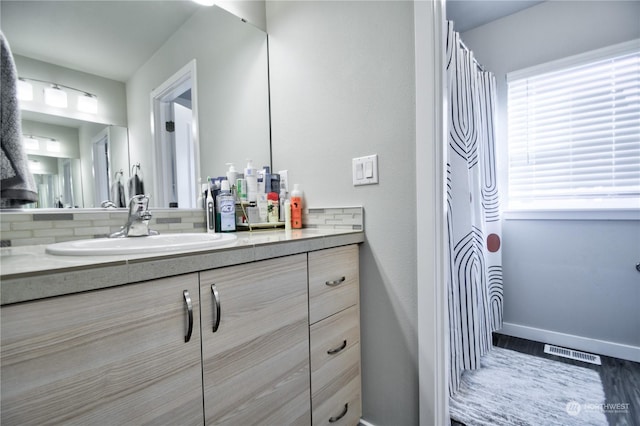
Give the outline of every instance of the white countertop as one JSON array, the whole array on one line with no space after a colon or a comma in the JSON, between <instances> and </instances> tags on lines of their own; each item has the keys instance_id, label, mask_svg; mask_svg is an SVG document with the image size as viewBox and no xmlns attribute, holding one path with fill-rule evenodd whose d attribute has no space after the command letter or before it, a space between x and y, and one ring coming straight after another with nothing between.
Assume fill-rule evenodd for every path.
<instances>
[{"instance_id":1,"label":"white countertop","mask_svg":"<svg viewBox=\"0 0 640 426\"><path fill-rule=\"evenodd\" d=\"M21 302L47 297L102 288L209 269L311 251L343 245L364 242L364 231L306 228L288 231L281 230L237 231L237 242L222 247L144 254L109 256L59 256L45 253L45 245L0 248L0 298L2 304Z\"/></svg>"}]
</instances>

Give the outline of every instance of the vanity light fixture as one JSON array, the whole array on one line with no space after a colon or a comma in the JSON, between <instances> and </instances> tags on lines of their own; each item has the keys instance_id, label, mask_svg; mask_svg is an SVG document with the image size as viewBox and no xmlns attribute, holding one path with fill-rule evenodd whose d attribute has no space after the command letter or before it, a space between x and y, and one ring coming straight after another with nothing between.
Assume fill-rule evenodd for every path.
<instances>
[{"instance_id":1,"label":"vanity light fixture","mask_svg":"<svg viewBox=\"0 0 640 426\"><path fill-rule=\"evenodd\" d=\"M54 84L52 86L44 89L44 99L46 104L50 106L61 108L67 108L67 95L58 85Z\"/></svg>"},{"instance_id":2,"label":"vanity light fixture","mask_svg":"<svg viewBox=\"0 0 640 426\"><path fill-rule=\"evenodd\" d=\"M47 152L59 153L62 147L61 142L56 139L51 137L35 135L31 134L23 134L23 139L24 147L29 150L39 150L41 145L39 144L44 141L44 146Z\"/></svg>"},{"instance_id":3,"label":"vanity light fixture","mask_svg":"<svg viewBox=\"0 0 640 426\"><path fill-rule=\"evenodd\" d=\"M28 101L33 101L33 88L32 84L26 81L25 79L19 78L17 82L17 96L19 100Z\"/></svg>"},{"instance_id":4,"label":"vanity light fixture","mask_svg":"<svg viewBox=\"0 0 640 426\"><path fill-rule=\"evenodd\" d=\"M78 111L91 114L96 114L98 110L98 100L96 95L86 91L61 84L53 82L31 78L18 77L18 97L20 100L33 101L33 87L32 82L39 83L40 87L45 86L43 90L44 94L44 103L50 106L60 108L68 108L68 93L72 93L71 102L76 101L73 96L77 97L77 102L76 107Z\"/></svg>"}]
</instances>

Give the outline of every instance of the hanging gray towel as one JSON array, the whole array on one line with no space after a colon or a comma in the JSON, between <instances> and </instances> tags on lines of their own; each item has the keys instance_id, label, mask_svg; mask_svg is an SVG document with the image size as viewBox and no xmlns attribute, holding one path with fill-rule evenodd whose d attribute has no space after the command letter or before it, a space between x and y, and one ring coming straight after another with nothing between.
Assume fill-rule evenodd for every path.
<instances>
[{"instance_id":1,"label":"hanging gray towel","mask_svg":"<svg viewBox=\"0 0 640 426\"><path fill-rule=\"evenodd\" d=\"M25 204L34 202L38 200L36 187L33 177L28 168L28 161L22 142L21 116L17 96L17 72L9 46L4 34L0 31L0 145L0 208L18 207Z\"/></svg>"},{"instance_id":2,"label":"hanging gray towel","mask_svg":"<svg viewBox=\"0 0 640 426\"><path fill-rule=\"evenodd\" d=\"M142 180L137 173L134 176L129 179L129 197L132 197L136 195L143 195L144 193L144 185Z\"/></svg>"},{"instance_id":3,"label":"hanging gray towel","mask_svg":"<svg viewBox=\"0 0 640 426\"><path fill-rule=\"evenodd\" d=\"M111 194L111 199L117 208L127 207L126 202L125 189L121 181L117 179L112 185L110 190Z\"/></svg>"}]
</instances>

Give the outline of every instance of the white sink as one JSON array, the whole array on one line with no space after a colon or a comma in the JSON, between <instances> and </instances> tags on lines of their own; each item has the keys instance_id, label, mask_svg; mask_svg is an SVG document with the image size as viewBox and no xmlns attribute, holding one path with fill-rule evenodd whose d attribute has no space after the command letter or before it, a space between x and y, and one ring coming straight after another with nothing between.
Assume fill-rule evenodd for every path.
<instances>
[{"instance_id":1,"label":"white sink","mask_svg":"<svg viewBox=\"0 0 640 426\"><path fill-rule=\"evenodd\" d=\"M138 254L214 248L235 243L237 238L235 234L181 233L183 234L164 234L141 237L111 238L88 239L51 244L46 247L46 252L55 255L81 256Z\"/></svg>"}]
</instances>

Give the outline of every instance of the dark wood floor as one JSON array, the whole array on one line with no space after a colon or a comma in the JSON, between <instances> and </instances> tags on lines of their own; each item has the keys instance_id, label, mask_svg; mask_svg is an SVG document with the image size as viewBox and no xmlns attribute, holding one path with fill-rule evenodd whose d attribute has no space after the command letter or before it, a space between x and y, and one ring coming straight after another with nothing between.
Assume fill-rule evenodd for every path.
<instances>
[{"instance_id":1,"label":"dark wood floor","mask_svg":"<svg viewBox=\"0 0 640 426\"><path fill-rule=\"evenodd\" d=\"M593 369L599 373L605 394L605 404L628 404L628 410L625 405L618 406L623 409L616 413L611 410L604 410L610 426L640 426L640 363L618 359L600 355L602 366L595 365L544 353L544 343L493 333L493 342L495 346L549 359ZM460 423L452 421L452 426L465 426Z\"/></svg>"}]
</instances>

